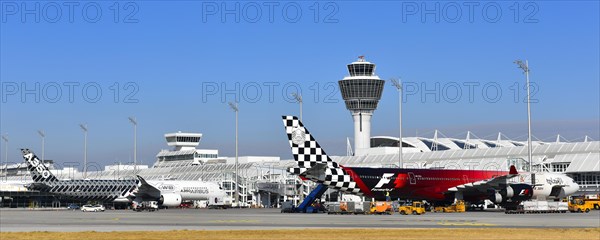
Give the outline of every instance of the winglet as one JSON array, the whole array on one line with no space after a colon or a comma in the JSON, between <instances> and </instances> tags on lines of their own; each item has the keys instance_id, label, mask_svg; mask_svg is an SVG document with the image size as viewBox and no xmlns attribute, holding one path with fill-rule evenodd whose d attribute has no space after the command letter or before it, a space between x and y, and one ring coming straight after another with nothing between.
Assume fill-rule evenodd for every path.
<instances>
[{"instance_id":1,"label":"winglet","mask_svg":"<svg viewBox=\"0 0 600 240\"><path fill-rule=\"evenodd\" d=\"M517 175L518 173L515 166L513 165L511 165L510 168L509 174L512 175Z\"/></svg>"}]
</instances>

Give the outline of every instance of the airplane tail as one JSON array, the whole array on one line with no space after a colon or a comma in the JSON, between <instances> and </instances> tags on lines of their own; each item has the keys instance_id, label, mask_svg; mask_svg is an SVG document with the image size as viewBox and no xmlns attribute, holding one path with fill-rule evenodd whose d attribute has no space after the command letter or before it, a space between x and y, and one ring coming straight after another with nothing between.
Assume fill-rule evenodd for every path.
<instances>
[{"instance_id":1,"label":"airplane tail","mask_svg":"<svg viewBox=\"0 0 600 240\"><path fill-rule=\"evenodd\" d=\"M48 167L44 165L44 164L33 152L28 149L21 149L22 154L25 161L27 165L27 169L31 174L33 181L37 183L42 182L53 182L58 180L50 171Z\"/></svg>"},{"instance_id":2,"label":"airplane tail","mask_svg":"<svg viewBox=\"0 0 600 240\"><path fill-rule=\"evenodd\" d=\"M359 195L363 194L357 184L346 170L340 165L332 160L325 152L313 137L298 119L296 116L283 116L283 121L293 155L298 167L289 168L288 172L299 175L300 177L308 179L340 191L352 194Z\"/></svg>"},{"instance_id":3,"label":"airplane tail","mask_svg":"<svg viewBox=\"0 0 600 240\"><path fill-rule=\"evenodd\" d=\"M282 116L286 132L292 152L294 158L297 163L298 167L294 167L287 170L294 174L303 175L307 170L319 165L325 165L330 168L336 169L340 166L336 162L332 161L314 138L303 125L301 121L295 116Z\"/></svg>"}]
</instances>

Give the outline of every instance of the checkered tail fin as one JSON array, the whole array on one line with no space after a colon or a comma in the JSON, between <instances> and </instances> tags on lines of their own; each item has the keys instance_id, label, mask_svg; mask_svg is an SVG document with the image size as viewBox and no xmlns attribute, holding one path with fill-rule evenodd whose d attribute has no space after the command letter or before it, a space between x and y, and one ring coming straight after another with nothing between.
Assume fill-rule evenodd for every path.
<instances>
[{"instance_id":1,"label":"checkered tail fin","mask_svg":"<svg viewBox=\"0 0 600 240\"><path fill-rule=\"evenodd\" d=\"M300 175L317 164L327 164L328 167L333 168L337 168L338 164L332 161L315 139L304 126L300 120L295 116L283 116L283 121L293 155L298 167L294 167L287 170L291 173Z\"/></svg>"}]
</instances>

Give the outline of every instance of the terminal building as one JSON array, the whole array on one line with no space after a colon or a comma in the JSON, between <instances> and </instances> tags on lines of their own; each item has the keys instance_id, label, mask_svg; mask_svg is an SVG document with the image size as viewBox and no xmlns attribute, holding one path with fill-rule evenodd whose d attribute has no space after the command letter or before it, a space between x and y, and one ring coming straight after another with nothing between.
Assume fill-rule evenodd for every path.
<instances>
[{"instance_id":1,"label":"terminal building","mask_svg":"<svg viewBox=\"0 0 600 240\"><path fill-rule=\"evenodd\" d=\"M497 139L486 139L472 138L470 131L464 139L438 137L437 131L432 138L420 137L403 137L401 141L398 137L370 135L370 121L381 97L385 81L375 75L375 64L367 61L362 57L348 65L349 76L343 78L339 83L342 96L354 122L354 154L347 156L331 156L334 161L346 166L381 167L398 167L398 146L403 146L403 168L472 169L491 169L507 170L510 163L518 162L526 166L527 153L527 141L517 141L504 138L499 134ZM278 207L284 201L300 201L308 194L314 185L286 172L286 169L295 165L294 160L282 160L278 157L268 156L242 156L238 158L238 182L236 183L234 158L220 156L217 149L198 149L203 134L178 132L165 134L165 139L170 149L160 150L153 165L147 168L110 166L101 171L93 171L86 173L89 179L113 179L132 178L137 174L149 180L169 179L186 180L197 180L218 182L228 193L232 201L236 187L239 193L238 204L244 207ZM589 141L581 142L550 142L534 141L532 148L532 161L533 171L565 173L572 177L580 186L580 194L593 194L600 193L600 141ZM22 207L35 205L52 206L65 203L39 193L29 191L22 186L31 182L24 164L0 165L2 183L0 187L1 207ZM53 173L60 179L74 179L83 178L83 174L75 169L54 169ZM335 192L329 191L325 196L326 201L336 201L338 196ZM340 139L340 144L346 143Z\"/></svg>"}]
</instances>

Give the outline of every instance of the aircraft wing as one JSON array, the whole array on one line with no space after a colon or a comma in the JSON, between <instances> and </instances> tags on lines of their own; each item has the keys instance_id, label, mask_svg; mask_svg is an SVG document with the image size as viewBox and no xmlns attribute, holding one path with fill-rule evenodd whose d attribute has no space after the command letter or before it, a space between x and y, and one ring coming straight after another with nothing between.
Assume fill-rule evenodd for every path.
<instances>
[{"instance_id":1,"label":"aircraft wing","mask_svg":"<svg viewBox=\"0 0 600 240\"><path fill-rule=\"evenodd\" d=\"M492 178L490 179L484 180L468 183L462 184L448 189L448 192L472 192L474 191L485 192L489 189L495 189L499 190L504 187L508 184L508 180L518 176L518 172L514 166L511 166L510 169L509 174Z\"/></svg>"},{"instance_id":2,"label":"aircraft wing","mask_svg":"<svg viewBox=\"0 0 600 240\"><path fill-rule=\"evenodd\" d=\"M137 176L139 180L138 188L135 194L136 197L141 197L147 199L153 199L157 200L159 199L161 195L161 191L147 182L145 179L138 175Z\"/></svg>"},{"instance_id":3,"label":"aircraft wing","mask_svg":"<svg viewBox=\"0 0 600 240\"><path fill-rule=\"evenodd\" d=\"M45 183L37 182L32 183L28 184L22 185L29 190L36 190L41 191L48 190L53 187Z\"/></svg>"}]
</instances>

